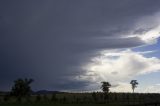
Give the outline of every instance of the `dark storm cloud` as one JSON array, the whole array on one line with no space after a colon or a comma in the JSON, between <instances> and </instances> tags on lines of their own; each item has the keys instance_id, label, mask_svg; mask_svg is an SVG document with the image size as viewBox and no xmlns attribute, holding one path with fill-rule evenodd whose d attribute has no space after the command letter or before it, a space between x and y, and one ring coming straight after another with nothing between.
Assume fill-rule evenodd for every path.
<instances>
[{"instance_id":1,"label":"dark storm cloud","mask_svg":"<svg viewBox=\"0 0 160 106\"><path fill-rule=\"evenodd\" d=\"M120 0L122 1L114 0L33 0L29 0L25 1L19 0L0 0L0 45L1 49L0 56L0 89L8 89L8 84L11 84L13 80L19 77L31 77L35 79L34 88L37 89L71 89L82 88L88 85L88 82L78 81L74 80L74 77L83 74L85 71L79 68L84 64L92 57L96 55L96 51L107 49L125 48L139 46L145 43L136 37L124 38L134 27L134 24L139 18L153 14L159 10L160 0ZM134 33L142 33L148 29L139 29Z\"/></svg>"}]
</instances>

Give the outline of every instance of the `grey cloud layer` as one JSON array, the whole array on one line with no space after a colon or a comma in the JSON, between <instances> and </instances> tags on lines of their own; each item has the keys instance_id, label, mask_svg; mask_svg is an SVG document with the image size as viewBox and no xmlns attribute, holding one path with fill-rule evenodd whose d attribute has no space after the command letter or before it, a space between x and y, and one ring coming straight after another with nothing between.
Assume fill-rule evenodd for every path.
<instances>
[{"instance_id":1,"label":"grey cloud layer","mask_svg":"<svg viewBox=\"0 0 160 106\"><path fill-rule=\"evenodd\" d=\"M1 0L0 3L0 45L1 49L0 56L0 82L1 84L0 89L8 89L8 83L10 84L15 78L22 77L32 77L36 80L34 89L40 88L53 89L67 89L82 88L90 82L73 81L72 78L77 75L83 74L85 72L80 67L88 61L88 59L95 55L96 55L96 51L104 49L110 49L125 48L139 46L145 43L139 39L135 37L127 38L121 38L122 36L124 37L133 30L134 24L138 19L146 16L151 15L159 11L159 7L160 1L158 0L150 1L152 0L123 0L119 1L115 0L67 0L40 0L34 1L30 0L26 1L17 0L15 1L11 1ZM142 33L148 29L137 29L134 33ZM69 85L75 83L73 87Z\"/></svg>"}]
</instances>

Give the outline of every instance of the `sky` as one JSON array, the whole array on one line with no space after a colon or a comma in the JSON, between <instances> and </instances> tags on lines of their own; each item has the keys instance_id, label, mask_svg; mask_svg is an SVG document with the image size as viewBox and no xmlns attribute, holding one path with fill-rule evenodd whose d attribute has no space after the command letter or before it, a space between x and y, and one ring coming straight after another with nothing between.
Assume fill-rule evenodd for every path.
<instances>
[{"instance_id":1,"label":"sky","mask_svg":"<svg viewBox=\"0 0 160 106\"><path fill-rule=\"evenodd\" d=\"M34 82L32 85L33 90L40 90L44 89L49 90L76 91L100 91L101 81L107 81L111 83L112 87L110 88L111 92L132 92L130 81L133 79L137 80L139 84L135 91L147 93L152 92L160 92L160 47L160 0L25 0L0 0L0 77L0 91L10 90L14 80L18 78L33 78Z\"/></svg>"}]
</instances>

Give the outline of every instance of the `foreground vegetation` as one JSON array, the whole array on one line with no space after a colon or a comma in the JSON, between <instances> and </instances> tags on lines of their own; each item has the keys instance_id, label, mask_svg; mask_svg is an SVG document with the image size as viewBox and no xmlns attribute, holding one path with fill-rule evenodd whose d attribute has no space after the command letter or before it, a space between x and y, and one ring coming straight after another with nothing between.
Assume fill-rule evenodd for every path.
<instances>
[{"instance_id":1,"label":"foreground vegetation","mask_svg":"<svg viewBox=\"0 0 160 106\"><path fill-rule=\"evenodd\" d=\"M138 105L142 105L140 106L150 103L160 103L160 94L151 94L133 93L135 94L129 93L108 93L106 96L104 93L100 92L94 92L92 93L61 93L45 94L37 95L37 94L29 96L30 97L24 97L20 99L13 96L1 95L0 98L0 105L3 106L54 106L52 105L57 106L73 106L71 105L78 106L91 106L89 105L96 106L103 106L107 104L107 106L121 106Z\"/></svg>"},{"instance_id":2,"label":"foreground vegetation","mask_svg":"<svg viewBox=\"0 0 160 106\"><path fill-rule=\"evenodd\" d=\"M107 104L1 104L1 106L106 106L106 105ZM118 104L114 105L110 104L112 105L107 105L107 106L125 106L123 105L116 105Z\"/></svg>"}]
</instances>

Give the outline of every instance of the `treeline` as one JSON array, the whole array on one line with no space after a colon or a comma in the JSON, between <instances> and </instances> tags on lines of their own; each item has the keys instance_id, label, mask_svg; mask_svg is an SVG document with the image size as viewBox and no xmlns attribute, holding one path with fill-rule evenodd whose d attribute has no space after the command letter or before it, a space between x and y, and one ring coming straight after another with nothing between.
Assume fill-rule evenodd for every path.
<instances>
[{"instance_id":1,"label":"treeline","mask_svg":"<svg viewBox=\"0 0 160 106\"><path fill-rule=\"evenodd\" d=\"M63 104L61 103L68 104L72 103L75 104L90 104L94 103L99 104L114 104L133 105L140 105L148 103L160 103L160 94L152 93L153 94L149 93L147 94L145 93L134 93L134 91L138 84L137 80L131 80L130 84L133 91L133 93L117 93L109 92L112 85L108 82L102 82L101 88L103 92L82 93L70 93L58 92L47 94L41 94L33 93L33 92L30 85L34 80L32 79L26 79L28 78L22 79L21 78L16 80L15 80L10 92L6 93L4 93L2 92L0 96L0 102L1 104L12 103L23 103L32 104L36 103L45 104Z\"/></svg>"}]
</instances>

